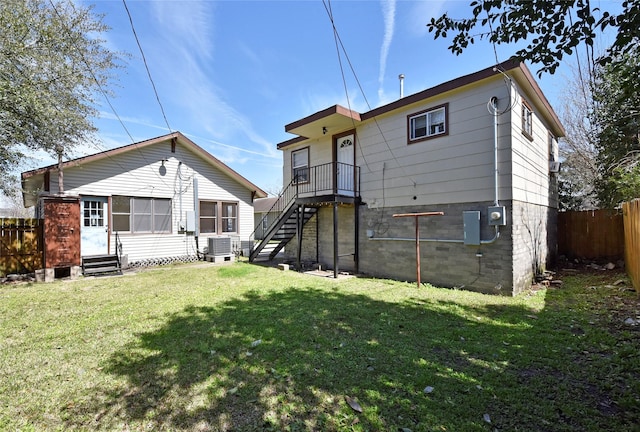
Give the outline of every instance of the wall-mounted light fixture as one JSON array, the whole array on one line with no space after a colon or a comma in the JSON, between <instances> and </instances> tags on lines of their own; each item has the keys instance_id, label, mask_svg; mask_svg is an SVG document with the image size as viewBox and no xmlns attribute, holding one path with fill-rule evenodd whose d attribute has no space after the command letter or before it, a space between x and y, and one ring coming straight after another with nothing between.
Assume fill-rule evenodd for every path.
<instances>
[{"instance_id":1,"label":"wall-mounted light fixture","mask_svg":"<svg viewBox=\"0 0 640 432\"><path fill-rule=\"evenodd\" d=\"M322 128L322 133L325 134L327 133L327 129L324 125Z\"/></svg>"}]
</instances>

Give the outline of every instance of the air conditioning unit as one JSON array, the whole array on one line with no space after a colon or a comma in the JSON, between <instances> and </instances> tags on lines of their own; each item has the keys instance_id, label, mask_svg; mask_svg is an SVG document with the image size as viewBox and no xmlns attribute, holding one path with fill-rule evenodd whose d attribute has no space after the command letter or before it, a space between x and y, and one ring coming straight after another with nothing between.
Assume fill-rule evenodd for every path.
<instances>
[{"instance_id":1,"label":"air conditioning unit","mask_svg":"<svg viewBox=\"0 0 640 432\"><path fill-rule=\"evenodd\" d=\"M555 161L549 161L549 172L554 173L558 173L560 170L561 162Z\"/></svg>"},{"instance_id":2,"label":"air conditioning unit","mask_svg":"<svg viewBox=\"0 0 640 432\"><path fill-rule=\"evenodd\" d=\"M208 237L208 254L216 256L227 255L232 255L231 238L229 237Z\"/></svg>"}]
</instances>

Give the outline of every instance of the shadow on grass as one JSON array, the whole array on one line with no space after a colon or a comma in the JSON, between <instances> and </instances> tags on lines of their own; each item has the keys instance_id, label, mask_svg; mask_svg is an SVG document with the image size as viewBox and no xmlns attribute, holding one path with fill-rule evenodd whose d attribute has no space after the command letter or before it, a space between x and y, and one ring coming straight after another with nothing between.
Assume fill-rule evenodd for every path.
<instances>
[{"instance_id":1,"label":"shadow on grass","mask_svg":"<svg viewBox=\"0 0 640 432\"><path fill-rule=\"evenodd\" d=\"M127 379L127 390L102 389L80 409L94 416L93 426L108 429L119 424L131 423L175 430L397 430L404 427L413 430L592 430L596 425L607 430L614 419L624 422L589 364L571 365L590 345L573 324L543 311L535 315L527 308L513 305L477 307L413 298L401 304L381 302L362 295L352 295L309 288L291 288L283 292L253 293L215 307L190 307L168 318L160 330L141 334L136 342L113 354L103 371ZM364 411L360 414L346 404L345 395L356 399ZM583 327L586 317L575 314L574 321ZM89 425L68 423L69 427L85 427Z\"/></svg>"}]
</instances>

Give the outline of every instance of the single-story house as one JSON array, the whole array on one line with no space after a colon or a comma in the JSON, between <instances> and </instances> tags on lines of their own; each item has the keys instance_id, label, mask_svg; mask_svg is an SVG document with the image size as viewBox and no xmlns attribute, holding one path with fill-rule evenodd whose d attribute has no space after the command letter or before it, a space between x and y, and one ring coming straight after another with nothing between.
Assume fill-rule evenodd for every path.
<instances>
[{"instance_id":1,"label":"single-story house","mask_svg":"<svg viewBox=\"0 0 640 432\"><path fill-rule=\"evenodd\" d=\"M251 259L262 258L264 243L280 240L276 251L284 248L286 255L294 264L317 263L334 270L334 276L343 271L410 281L422 280L439 286L462 288L488 293L515 295L529 287L534 277L554 261L556 252L558 140L565 132L558 117L525 64L517 61L507 61L443 83L363 113L336 105L287 124L284 130L296 136L277 145L283 153L283 191L276 205L282 216L269 226L263 241L252 251ZM419 241L421 272L417 274L416 233ZM439 216L413 216L420 213L444 213Z\"/></svg>"},{"instance_id":2,"label":"single-story house","mask_svg":"<svg viewBox=\"0 0 640 432\"><path fill-rule=\"evenodd\" d=\"M254 201L254 224L255 228L254 235L254 240L259 240L263 239L265 232L269 226L280 214L277 212L271 211L278 198L276 197L268 197L266 198L261 198Z\"/></svg>"},{"instance_id":3,"label":"single-story house","mask_svg":"<svg viewBox=\"0 0 640 432\"><path fill-rule=\"evenodd\" d=\"M179 131L166 135L63 162L61 167L57 164L21 173L24 207L36 206L36 217L54 218L65 212L57 211L55 207L71 201L70 210L74 208L74 198L79 203L79 210L69 223L69 229L57 237L78 238L79 246L71 239L65 247L79 248L79 257L120 254L130 265L147 260L169 260L187 257L195 258L214 251L207 250L213 245L218 249L227 248L226 253L231 254L250 248L249 242L254 228L253 203L255 199L268 196L264 191L196 144ZM51 211L47 215L46 204L54 201ZM65 257L61 262L78 265Z\"/></svg>"}]
</instances>

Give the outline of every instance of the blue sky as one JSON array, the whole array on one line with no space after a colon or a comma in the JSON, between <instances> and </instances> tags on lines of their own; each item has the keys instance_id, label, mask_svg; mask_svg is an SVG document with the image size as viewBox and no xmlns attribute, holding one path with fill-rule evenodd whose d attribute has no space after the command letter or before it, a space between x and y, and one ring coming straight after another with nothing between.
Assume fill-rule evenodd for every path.
<instances>
[{"instance_id":1,"label":"blue sky","mask_svg":"<svg viewBox=\"0 0 640 432\"><path fill-rule=\"evenodd\" d=\"M408 95L497 63L493 47L485 42L472 46L459 57L447 50L450 40L434 40L425 27L429 19L446 11L452 16L469 17L468 1L362 1L324 0L270 1L127 1L127 5L170 128L181 132L267 192L277 190L282 183L282 154L275 148L278 143L293 137L284 131L284 125L335 104L349 106L363 112L394 100L399 96L398 74L405 74L404 94ZM112 28L105 36L110 49L132 54L119 76L111 104L136 142L169 133L143 62L122 0L84 1L95 4L95 12L105 14L104 22ZM104 102L97 124L102 144L100 148L78 149L77 156L128 144L133 142L109 106ZM335 24L364 93L360 88L341 51L346 86L343 80L327 6L331 8ZM539 82L553 105L565 79L562 69L556 75L543 77ZM516 49L512 47L498 46L497 61L505 61ZM36 162L37 167L54 161L43 159ZM533 73L537 67L529 65Z\"/></svg>"}]
</instances>

